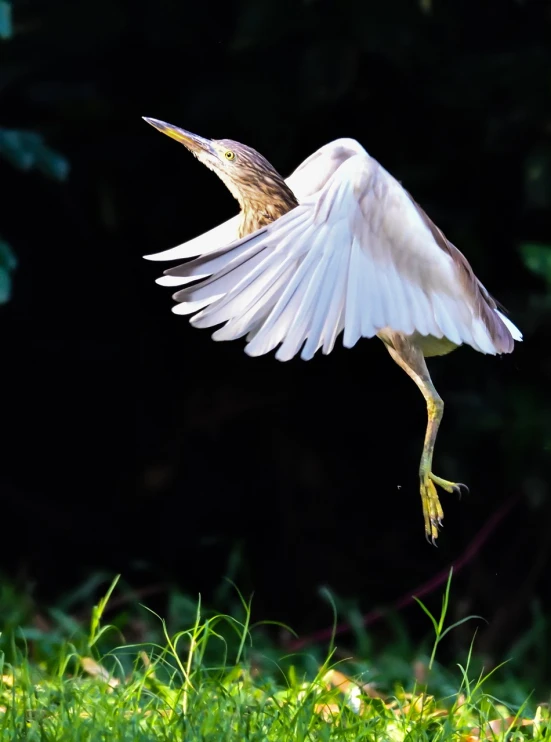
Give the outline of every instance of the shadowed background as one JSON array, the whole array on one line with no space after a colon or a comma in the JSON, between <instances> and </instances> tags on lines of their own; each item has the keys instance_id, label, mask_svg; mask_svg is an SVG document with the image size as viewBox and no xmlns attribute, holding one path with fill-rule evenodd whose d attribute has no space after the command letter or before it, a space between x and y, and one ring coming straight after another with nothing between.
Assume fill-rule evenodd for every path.
<instances>
[{"instance_id":1,"label":"shadowed background","mask_svg":"<svg viewBox=\"0 0 551 742\"><path fill-rule=\"evenodd\" d=\"M0 237L18 258L10 298L0 310L2 346L2 462L0 476L4 571L50 599L99 568L122 572L135 586L172 582L188 593L209 596L235 562L235 580L245 592L254 589L256 617L285 620L302 633L326 626L332 616L317 591L324 584L365 612L407 593L459 557L487 520L509 502L508 513L454 581L455 609L483 614L491 623L481 634L482 650L499 651L531 623L534 605L549 610L550 528L551 364L551 14L545 3L507 0L422 1L243 0L226 4L127 0L15 2L2 5L0 85ZM184 242L235 214L238 206L221 182L180 146L146 126L141 115L160 118L207 137L237 139L261 151L285 177L313 150L338 136L356 137L411 193L466 256L487 288L503 303L526 337L511 356L493 359L463 348L428 365L447 407L436 448L435 473L469 485L471 492L461 502L442 492L445 522L437 550L425 543L417 471L427 412L418 390L375 339L345 351L340 340L331 356L280 364L273 357L247 358L241 341L218 344L171 312L171 290L153 283L167 265L148 263L140 257ZM416 607L405 614L413 629L426 623Z\"/></svg>"}]
</instances>

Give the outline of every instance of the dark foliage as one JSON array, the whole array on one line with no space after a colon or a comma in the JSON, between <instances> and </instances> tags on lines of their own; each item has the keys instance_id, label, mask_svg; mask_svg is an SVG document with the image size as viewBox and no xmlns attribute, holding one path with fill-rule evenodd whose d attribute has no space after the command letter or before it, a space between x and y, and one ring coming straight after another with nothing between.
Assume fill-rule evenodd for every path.
<instances>
[{"instance_id":1,"label":"dark foliage","mask_svg":"<svg viewBox=\"0 0 551 742\"><path fill-rule=\"evenodd\" d=\"M528 624L534 599L549 605L550 544L551 362L551 17L548 4L534 0L377 0L244 0L228 3L125 0L22 0L13 2L11 30L5 0L0 3L0 70L1 236L19 258L10 300L2 309L2 465L0 470L5 562L12 573L38 582L39 593L48 596L99 567L121 571L137 583L171 579L192 592L218 585L233 549L241 548L240 587L256 589L255 611L306 630L331 620L315 592L321 583L356 599L365 611L407 592L458 557L491 515L513 497L515 507L455 582L456 607L491 618L482 647L494 652ZM164 119L206 136L231 137L257 148L285 175L318 146L338 136L354 136L404 184L467 257L488 289L506 306L526 337L512 356L492 360L465 348L429 365L447 407L436 451L435 472L469 484L472 493L459 503L444 494L445 526L437 551L424 542L416 472L426 417L421 394L374 340L308 363L246 358L240 343L218 344L171 313L171 292L152 283L160 269L140 257L186 240L234 214L237 205L218 180L177 145L145 125L142 114ZM14 267L10 252L1 248L0 283L5 262Z\"/></svg>"}]
</instances>

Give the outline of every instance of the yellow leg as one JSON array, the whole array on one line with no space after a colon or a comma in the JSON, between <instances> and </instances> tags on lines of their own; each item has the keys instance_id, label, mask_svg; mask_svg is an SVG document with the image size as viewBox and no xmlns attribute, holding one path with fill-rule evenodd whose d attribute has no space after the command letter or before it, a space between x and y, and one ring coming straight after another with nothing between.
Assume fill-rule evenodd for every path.
<instances>
[{"instance_id":1,"label":"yellow leg","mask_svg":"<svg viewBox=\"0 0 551 742\"><path fill-rule=\"evenodd\" d=\"M422 502L426 537L435 546L438 535L438 528L442 527L443 513L435 485L438 485L448 492L460 492L460 488L466 486L442 479L432 474L432 466L435 443L439 427L443 414L444 404L437 392L430 377L423 354L419 348L409 342L406 337L392 336L392 346L387 342L386 347L394 361L412 378L422 393L426 401L428 419L419 472L420 480L420 490Z\"/></svg>"}]
</instances>

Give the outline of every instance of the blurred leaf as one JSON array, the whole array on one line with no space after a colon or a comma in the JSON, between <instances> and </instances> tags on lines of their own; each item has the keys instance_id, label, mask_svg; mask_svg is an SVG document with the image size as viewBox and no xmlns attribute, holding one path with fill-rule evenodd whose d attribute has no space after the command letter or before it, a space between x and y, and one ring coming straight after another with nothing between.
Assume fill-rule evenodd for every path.
<instances>
[{"instance_id":1,"label":"blurred leaf","mask_svg":"<svg viewBox=\"0 0 551 742\"><path fill-rule=\"evenodd\" d=\"M91 657L81 657L81 664L85 672L92 676L100 679L107 683L110 687L114 688L119 684L119 680L117 678L113 678L108 671Z\"/></svg>"},{"instance_id":2,"label":"blurred leaf","mask_svg":"<svg viewBox=\"0 0 551 742\"><path fill-rule=\"evenodd\" d=\"M5 40L10 38L13 34L11 11L11 5L5 0L0 0L0 39Z\"/></svg>"},{"instance_id":3,"label":"blurred leaf","mask_svg":"<svg viewBox=\"0 0 551 742\"><path fill-rule=\"evenodd\" d=\"M9 299L11 295L11 279L8 273L4 268L0 268L0 304L6 303Z\"/></svg>"},{"instance_id":4,"label":"blurred leaf","mask_svg":"<svg viewBox=\"0 0 551 742\"><path fill-rule=\"evenodd\" d=\"M13 252L8 244L4 241L0 240L0 304L6 303L9 299L11 295L11 273L15 268L17 264L17 261Z\"/></svg>"},{"instance_id":5,"label":"blurred leaf","mask_svg":"<svg viewBox=\"0 0 551 742\"><path fill-rule=\"evenodd\" d=\"M43 145L37 155L37 166L44 174L56 180L62 181L66 179L69 173L70 168L67 159L47 146Z\"/></svg>"},{"instance_id":6,"label":"blurred leaf","mask_svg":"<svg viewBox=\"0 0 551 742\"><path fill-rule=\"evenodd\" d=\"M551 245L536 243L526 243L520 246L520 250L522 258L526 266L529 270L543 278L551 289Z\"/></svg>"},{"instance_id":7,"label":"blurred leaf","mask_svg":"<svg viewBox=\"0 0 551 742\"><path fill-rule=\"evenodd\" d=\"M17 265L17 260L10 246L4 241L0 239L0 267L9 271L13 270Z\"/></svg>"},{"instance_id":8,"label":"blurred leaf","mask_svg":"<svg viewBox=\"0 0 551 742\"><path fill-rule=\"evenodd\" d=\"M17 130L0 129L0 153L15 167L22 170L29 170L34 167L40 170L46 175L57 180L65 180L69 171L69 163L63 156L46 145L42 136L34 132Z\"/></svg>"},{"instance_id":9,"label":"blurred leaf","mask_svg":"<svg viewBox=\"0 0 551 742\"><path fill-rule=\"evenodd\" d=\"M546 209L551 205L551 148L547 147L538 147L526 159L524 170L524 185L527 203L531 208Z\"/></svg>"}]
</instances>

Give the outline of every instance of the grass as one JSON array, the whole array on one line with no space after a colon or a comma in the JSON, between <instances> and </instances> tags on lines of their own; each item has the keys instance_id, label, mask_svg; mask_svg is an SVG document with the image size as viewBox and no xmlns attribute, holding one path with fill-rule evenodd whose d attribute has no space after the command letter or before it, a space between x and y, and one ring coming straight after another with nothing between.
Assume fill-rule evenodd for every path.
<instances>
[{"instance_id":1,"label":"grass","mask_svg":"<svg viewBox=\"0 0 551 742\"><path fill-rule=\"evenodd\" d=\"M437 618L421 603L434 632L430 651L414 653L406 645L367 658L343 657L335 645L287 655L269 639L265 624L251 624L251 605L236 591L239 601L232 615L214 613L180 595L175 611L189 628L175 633L164 620L143 608L135 615L147 620L148 641L130 644L122 639L121 626L132 627L130 613L120 613L110 625L103 621L117 583L116 579L94 608L87 628L63 610L51 610L48 625L18 628L17 598L4 587L5 630L1 638L0 675L0 740L83 742L99 740L215 742L267 742L273 740L320 742L383 740L551 740L550 708L516 680L507 664L485 673L471 648L455 667L443 668L436 659L441 641L459 624L447 626L451 573Z\"/></svg>"}]
</instances>

